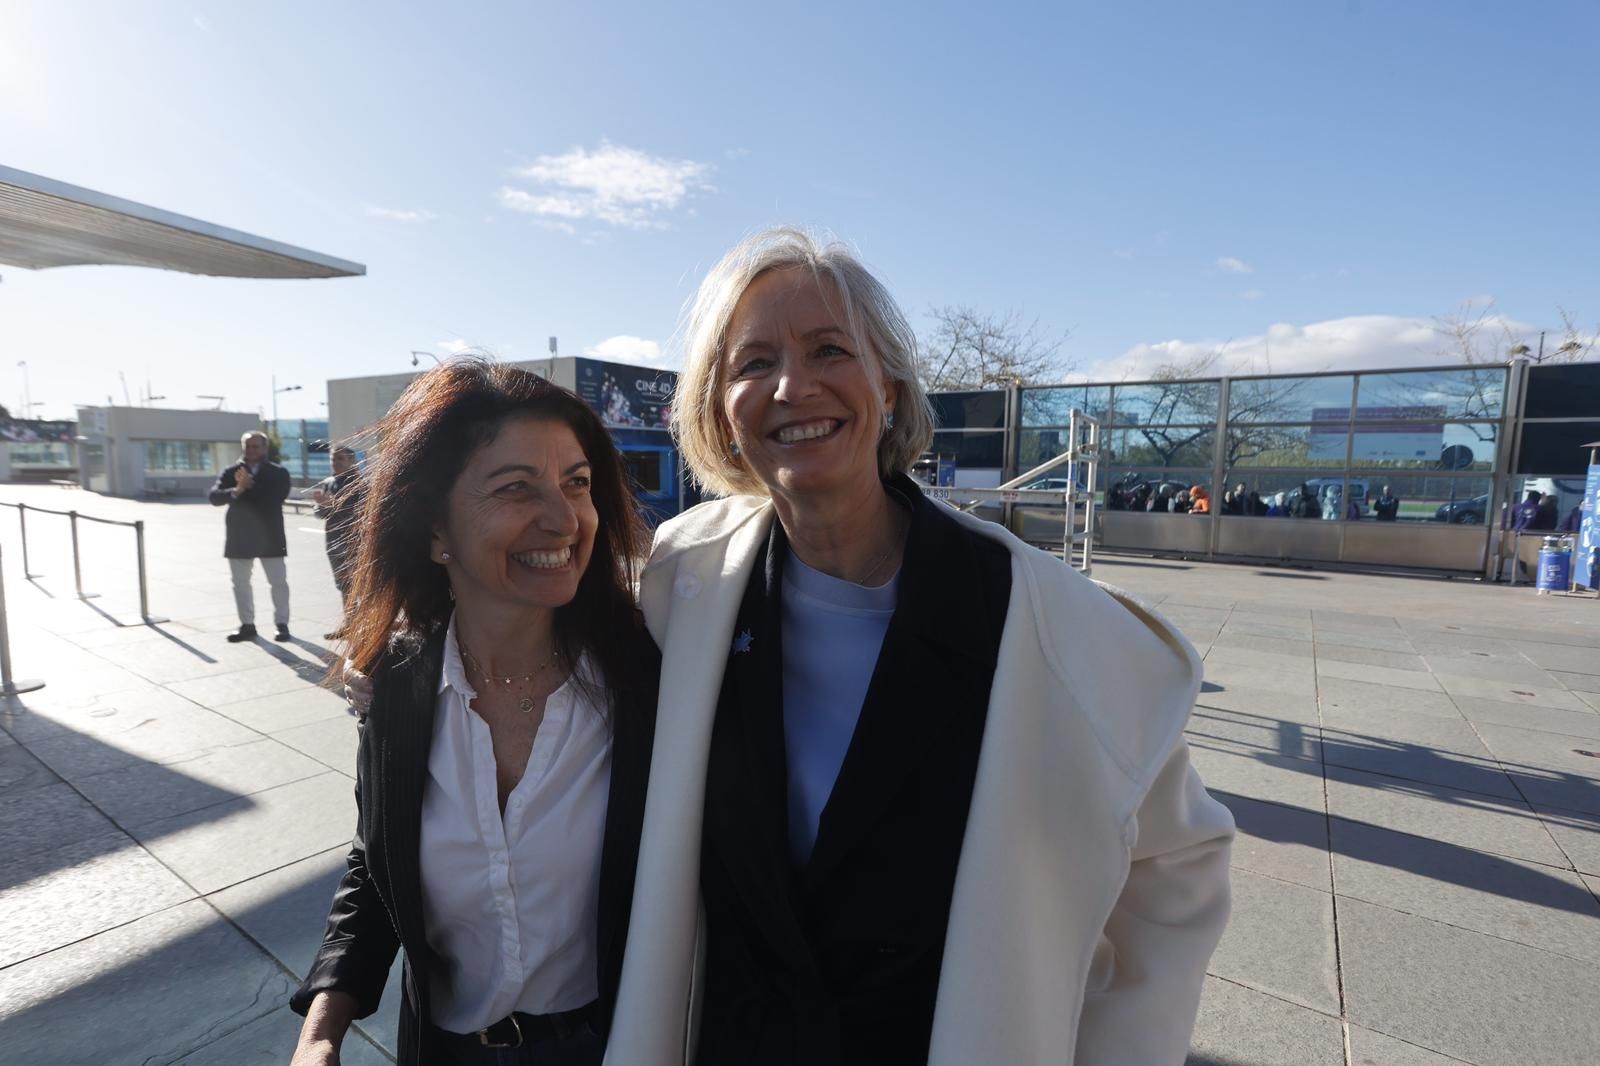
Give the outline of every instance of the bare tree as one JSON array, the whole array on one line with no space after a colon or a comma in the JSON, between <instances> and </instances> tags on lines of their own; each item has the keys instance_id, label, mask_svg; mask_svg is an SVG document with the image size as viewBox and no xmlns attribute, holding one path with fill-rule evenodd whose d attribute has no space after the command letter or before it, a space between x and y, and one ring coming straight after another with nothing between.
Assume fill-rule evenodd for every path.
<instances>
[{"instance_id":1,"label":"bare tree","mask_svg":"<svg viewBox=\"0 0 1600 1066\"><path fill-rule=\"evenodd\" d=\"M1600 340L1600 324L1586 335L1579 329L1575 316L1565 308L1557 306L1563 325L1563 333L1562 342L1544 355L1542 362L1575 362L1586 361L1595 357L1597 345Z\"/></svg>"},{"instance_id":2,"label":"bare tree","mask_svg":"<svg viewBox=\"0 0 1600 1066\"><path fill-rule=\"evenodd\" d=\"M1503 363L1517 355L1526 353L1527 349L1503 315L1499 315L1492 300L1481 304L1472 301L1462 302L1450 316L1433 316L1434 331L1440 342L1435 351L1439 356L1463 363Z\"/></svg>"},{"instance_id":3,"label":"bare tree","mask_svg":"<svg viewBox=\"0 0 1600 1066\"><path fill-rule=\"evenodd\" d=\"M1044 331L1037 320L1027 321L1014 309L1003 314L985 313L969 306L947 305L930 309L935 327L920 347L919 371L927 391L949 391L991 388L1017 383L1040 384L1059 381L1073 366L1060 356L1065 334L1058 337Z\"/></svg>"}]
</instances>

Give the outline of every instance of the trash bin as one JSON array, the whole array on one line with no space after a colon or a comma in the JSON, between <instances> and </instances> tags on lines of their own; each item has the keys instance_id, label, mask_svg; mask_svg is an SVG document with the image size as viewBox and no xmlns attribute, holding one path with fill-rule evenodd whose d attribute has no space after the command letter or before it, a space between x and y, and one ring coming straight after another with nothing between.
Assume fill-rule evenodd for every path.
<instances>
[{"instance_id":1,"label":"trash bin","mask_svg":"<svg viewBox=\"0 0 1600 1066\"><path fill-rule=\"evenodd\" d=\"M1571 539L1567 537L1548 536L1544 538L1538 558L1536 592L1541 595L1547 595L1552 591L1568 592L1571 581L1572 547Z\"/></svg>"}]
</instances>

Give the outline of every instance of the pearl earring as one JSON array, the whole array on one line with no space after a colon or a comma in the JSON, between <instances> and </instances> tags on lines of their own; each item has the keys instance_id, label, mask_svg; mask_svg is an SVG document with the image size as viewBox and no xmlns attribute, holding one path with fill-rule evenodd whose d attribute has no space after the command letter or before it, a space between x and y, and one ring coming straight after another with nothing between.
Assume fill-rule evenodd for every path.
<instances>
[{"instance_id":1,"label":"pearl earring","mask_svg":"<svg viewBox=\"0 0 1600 1066\"><path fill-rule=\"evenodd\" d=\"M729 453L730 457L736 460L740 457L741 453L740 447L737 441L735 440L730 442L729 447Z\"/></svg>"},{"instance_id":2,"label":"pearl earring","mask_svg":"<svg viewBox=\"0 0 1600 1066\"><path fill-rule=\"evenodd\" d=\"M441 563L448 563L452 557L448 551L442 552L440 558Z\"/></svg>"},{"instance_id":3,"label":"pearl earring","mask_svg":"<svg viewBox=\"0 0 1600 1066\"><path fill-rule=\"evenodd\" d=\"M894 415L892 410L885 412L884 419L884 424L885 430L892 430L894 426Z\"/></svg>"}]
</instances>

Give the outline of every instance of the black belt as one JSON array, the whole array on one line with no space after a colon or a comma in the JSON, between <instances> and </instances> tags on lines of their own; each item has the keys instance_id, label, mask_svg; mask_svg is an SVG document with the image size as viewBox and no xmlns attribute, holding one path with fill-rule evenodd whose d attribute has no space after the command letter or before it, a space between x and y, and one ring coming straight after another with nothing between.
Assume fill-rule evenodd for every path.
<instances>
[{"instance_id":1,"label":"black belt","mask_svg":"<svg viewBox=\"0 0 1600 1066\"><path fill-rule=\"evenodd\" d=\"M527 1042L544 1037L564 1039L588 1027L593 1021L596 1011L596 1003L592 1002L582 1007L567 1011L538 1015L516 1012L484 1028L468 1034L458 1034L434 1027L434 1035L444 1044L456 1047L518 1048Z\"/></svg>"}]
</instances>

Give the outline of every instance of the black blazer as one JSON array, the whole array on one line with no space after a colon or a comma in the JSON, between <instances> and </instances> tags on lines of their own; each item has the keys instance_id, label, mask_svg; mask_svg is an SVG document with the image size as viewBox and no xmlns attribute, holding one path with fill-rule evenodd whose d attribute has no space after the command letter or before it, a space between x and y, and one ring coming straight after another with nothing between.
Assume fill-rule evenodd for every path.
<instances>
[{"instance_id":1,"label":"black blazer","mask_svg":"<svg viewBox=\"0 0 1600 1066\"><path fill-rule=\"evenodd\" d=\"M888 486L913 516L893 614L838 778L822 813L813 853L804 869L795 869L788 849L786 771L782 695L781 578L788 544L777 521L752 573L734 632L753 638L729 656L711 740L707 777L701 880L706 913L706 985L698 1057L699 1066L791 1066L923 1063L927 1057L945 933L1011 582L1010 556L1004 545L964 528L902 476Z\"/></svg>"},{"instance_id":2,"label":"black blazer","mask_svg":"<svg viewBox=\"0 0 1600 1066\"><path fill-rule=\"evenodd\" d=\"M241 460L222 472L207 496L213 505L228 507L226 519L225 558L286 557L286 537L282 506L290 491L290 475L283 466L264 460L259 464L253 488L238 498L232 496L238 473L245 465Z\"/></svg>"},{"instance_id":3,"label":"black blazer","mask_svg":"<svg viewBox=\"0 0 1600 1066\"><path fill-rule=\"evenodd\" d=\"M333 989L351 994L358 1002L358 1019L376 1011L396 951L404 951L403 991L397 1061L410 1066L422 1063L424 1022L428 1017L429 974L434 962L424 933L419 858L421 812L443 656L443 628L425 642L395 648L374 673L372 709L361 724L356 787L358 822L344 874L334 895L323 942L309 973L291 999L291 1008L304 1016L317 992ZM660 656L640 624L637 658L640 676L627 679L613 721L612 768L601 865L598 908L599 1021L603 1032L610 1026L627 930L653 736Z\"/></svg>"}]
</instances>

